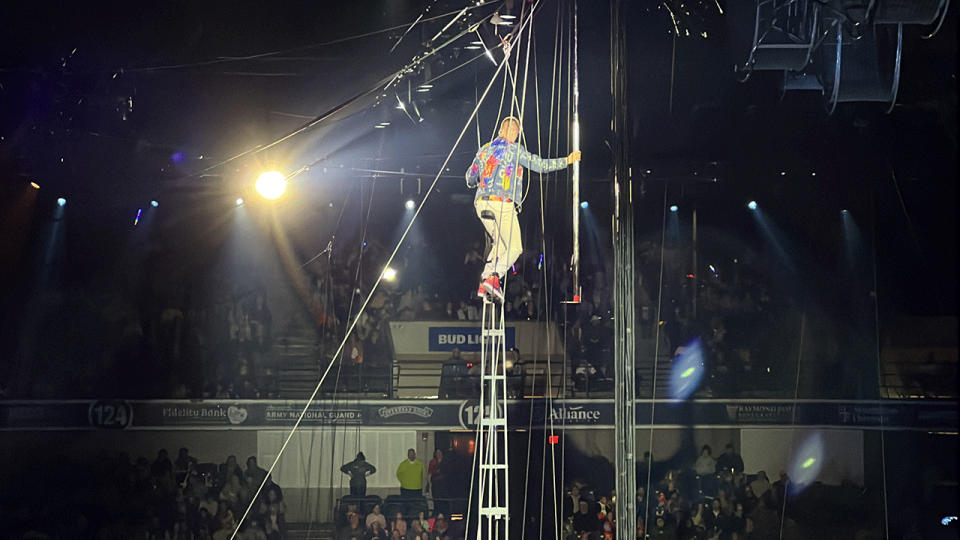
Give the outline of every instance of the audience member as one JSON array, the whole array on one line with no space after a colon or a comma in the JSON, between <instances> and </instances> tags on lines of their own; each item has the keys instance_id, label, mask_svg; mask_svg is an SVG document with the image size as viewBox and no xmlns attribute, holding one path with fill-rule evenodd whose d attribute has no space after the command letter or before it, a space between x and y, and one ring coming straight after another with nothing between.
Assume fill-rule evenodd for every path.
<instances>
[{"instance_id":1,"label":"audience member","mask_svg":"<svg viewBox=\"0 0 960 540\"><path fill-rule=\"evenodd\" d=\"M255 490L260 487L267 475L267 471L259 467L255 456L250 456L247 460L244 472L244 480L249 489Z\"/></svg>"},{"instance_id":2,"label":"audience member","mask_svg":"<svg viewBox=\"0 0 960 540\"><path fill-rule=\"evenodd\" d=\"M711 447L705 444L702 448L701 453L694 466L694 470L698 476L702 476L713 475L716 471L716 461L711 454Z\"/></svg>"},{"instance_id":3,"label":"audience member","mask_svg":"<svg viewBox=\"0 0 960 540\"><path fill-rule=\"evenodd\" d=\"M376 467L366 461L363 452L358 452L355 459L343 465L340 469L342 473L349 475L350 495L362 497L366 495L366 477L376 473Z\"/></svg>"},{"instance_id":4,"label":"audience member","mask_svg":"<svg viewBox=\"0 0 960 540\"><path fill-rule=\"evenodd\" d=\"M434 455L428 466L428 475L427 492L431 494L434 499L435 512L443 513L447 513L447 501L444 500L448 495L446 488L443 460L443 452L439 448L435 450Z\"/></svg>"},{"instance_id":5,"label":"audience member","mask_svg":"<svg viewBox=\"0 0 960 540\"><path fill-rule=\"evenodd\" d=\"M725 452L717 459L717 472L728 471L734 474L744 472L744 464L740 455L736 453L732 443L728 443L725 448Z\"/></svg>"},{"instance_id":6,"label":"audience member","mask_svg":"<svg viewBox=\"0 0 960 540\"><path fill-rule=\"evenodd\" d=\"M400 483L401 491L401 495L407 497L422 496L423 490L424 472L424 467L422 462L416 459L416 451L412 448L408 450L407 459L400 463L396 472L396 476Z\"/></svg>"},{"instance_id":7,"label":"audience member","mask_svg":"<svg viewBox=\"0 0 960 540\"><path fill-rule=\"evenodd\" d=\"M595 515L589 511L589 504L585 501L579 501L579 510L573 517L573 529L575 533L580 534L587 532L597 531L599 523Z\"/></svg>"},{"instance_id":8,"label":"audience member","mask_svg":"<svg viewBox=\"0 0 960 540\"><path fill-rule=\"evenodd\" d=\"M349 512L347 516L348 525L337 534L337 540L349 540L354 537L357 538L363 538L364 534L364 530L360 523L360 516L355 512Z\"/></svg>"},{"instance_id":9,"label":"audience member","mask_svg":"<svg viewBox=\"0 0 960 540\"><path fill-rule=\"evenodd\" d=\"M759 471L755 479L750 483L750 487L753 493L757 498L761 498L770 490L771 486L765 471Z\"/></svg>"},{"instance_id":10,"label":"audience member","mask_svg":"<svg viewBox=\"0 0 960 540\"><path fill-rule=\"evenodd\" d=\"M408 529L408 525L401 512L397 512L394 517L391 524L391 530L398 532L402 538L406 535Z\"/></svg>"},{"instance_id":11,"label":"audience member","mask_svg":"<svg viewBox=\"0 0 960 540\"><path fill-rule=\"evenodd\" d=\"M365 520L366 527L370 528L375 524L379 524L381 529L386 529L387 525L386 519L384 515L382 514L380 504L375 504L370 512L367 516Z\"/></svg>"}]
</instances>

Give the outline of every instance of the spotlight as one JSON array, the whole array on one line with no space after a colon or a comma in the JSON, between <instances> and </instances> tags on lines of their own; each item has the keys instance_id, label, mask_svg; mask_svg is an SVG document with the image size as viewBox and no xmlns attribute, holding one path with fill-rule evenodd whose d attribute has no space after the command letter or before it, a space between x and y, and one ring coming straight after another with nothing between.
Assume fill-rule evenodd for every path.
<instances>
[{"instance_id":1,"label":"spotlight","mask_svg":"<svg viewBox=\"0 0 960 540\"><path fill-rule=\"evenodd\" d=\"M159 204L158 201L154 200L151 200L150 203L151 207L156 208L160 205Z\"/></svg>"},{"instance_id":2,"label":"spotlight","mask_svg":"<svg viewBox=\"0 0 960 540\"><path fill-rule=\"evenodd\" d=\"M673 205L669 207L670 212L674 212L674 213L678 211L678 207L677 205Z\"/></svg>"},{"instance_id":3,"label":"spotlight","mask_svg":"<svg viewBox=\"0 0 960 540\"><path fill-rule=\"evenodd\" d=\"M382 279L389 281L395 281L397 273L396 270L388 266L382 273Z\"/></svg>"},{"instance_id":4,"label":"spotlight","mask_svg":"<svg viewBox=\"0 0 960 540\"><path fill-rule=\"evenodd\" d=\"M41 187L35 182L30 182L31 187L33 187L34 189L38 189Z\"/></svg>"},{"instance_id":5,"label":"spotlight","mask_svg":"<svg viewBox=\"0 0 960 540\"><path fill-rule=\"evenodd\" d=\"M57 199L57 205L61 207L65 206L66 204L66 199L61 197Z\"/></svg>"},{"instance_id":6,"label":"spotlight","mask_svg":"<svg viewBox=\"0 0 960 540\"><path fill-rule=\"evenodd\" d=\"M752 200L748 202L747 207L751 210L756 210L758 205L757 206L757 202L753 200Z\"/></svg>"},{"instance_id":7,"label":"spotlight","mask_svg":"<svg viewBox=\"0 0 960 540\"><path fill-rule=\"evenodd\" d=\"M242 198L237 198L236 201L236 205L239 206L243 205L244 203L244 199Z\"/></svg>"},{"instance_id":8,"label":"spotlight","mask_svg":"<svg viewBox=\"0 0 960 540\"><path fill-rule=\"evenodd\" d=\"M842 209L841 212L841 214L845 215L849 213L847 209Z\"/></svg>"},{"instance_id":9,"label":"spotlight","mask_svg":"<svg viewBox=\"0 0 960 540\"><path fill-rule=\"evenodd\" d=\"M278 198L284 193L287 183L286 177L282 173L275 171L269 171L261 174L256 181L256 189L265 199L274 200Z\"/></svg>"},{"instance_id":10,"label":"spotlight","mask_svg":"<svg viewBox=\"0 0 960 540\"><path fill-rule=\"evenodd\" d=\"M407 200L405 204L406 209L411 210L415 208L415 202L411 199L412 200Z\"/></svg>"},{"instance_id":11,"label":"spotlight","mask_svg":"<svg viewBox=\"0 0 960 540\"><path fill-rule=\"evenodd\" d=\"M583 209L587 209L589 205L588 201L583 201L580 203L580 207Z\"/></svg>"}]
</instances>

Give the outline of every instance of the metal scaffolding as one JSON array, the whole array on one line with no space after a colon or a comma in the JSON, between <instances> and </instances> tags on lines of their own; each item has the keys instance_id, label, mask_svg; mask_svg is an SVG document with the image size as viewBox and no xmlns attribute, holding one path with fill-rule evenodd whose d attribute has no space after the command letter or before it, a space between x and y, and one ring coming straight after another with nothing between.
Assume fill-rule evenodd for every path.
<instances>
[{"instance_id":1,"label":"metal scaffolding","mask_svg":"<svg viewBox=\"0 0 960 540\"><path fill-rule=\"evenodd\" d=\"M614 269L614 324L615 432L616 448L615 455L617 503L616 538L634 538L636 534L636 485L635 452L636 439L635 394L634 272L634 225L632 203L632 184L628 159L629 130L626 93L627 75L625 24L622 14L624 0L611 0L611 91L613 107L612 119L614 166L614 189L615 209L613 217Z\"/></svg>"},{"instance_id":2,"label":"metal scaffolding","mask_svg":"<svg viewBox=\"0 0 960 540\"><path fill-rule=\"evenodd\" d=\"M505 360L506 351L504 313L503 304L484 298L482 314L481 351L481 387L477 445L477 454L479 458L479 470L477 539L504 540L508 537L509 513L507 419Z\"/></svg>"}]
</instances>

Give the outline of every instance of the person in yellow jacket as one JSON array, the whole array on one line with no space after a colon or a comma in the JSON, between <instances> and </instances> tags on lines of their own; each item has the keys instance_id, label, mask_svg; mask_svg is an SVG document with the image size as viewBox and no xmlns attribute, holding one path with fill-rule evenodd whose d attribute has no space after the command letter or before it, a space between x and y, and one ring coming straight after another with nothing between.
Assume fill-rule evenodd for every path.
<instances>
[{"instance_id":1,"label":"person in yellow jacket","mask_svg":"<svg viewBox=\"0 0 960 540\"><path fill-rule=\"evenodd\" d=\"M408 459L400 463L396 471L396 475L401 487L401 495L405 497L418 496L422 495L425 471L423 462L416 459L416 451L412 448L408 450Z\"/></svg>"}]
</instances>

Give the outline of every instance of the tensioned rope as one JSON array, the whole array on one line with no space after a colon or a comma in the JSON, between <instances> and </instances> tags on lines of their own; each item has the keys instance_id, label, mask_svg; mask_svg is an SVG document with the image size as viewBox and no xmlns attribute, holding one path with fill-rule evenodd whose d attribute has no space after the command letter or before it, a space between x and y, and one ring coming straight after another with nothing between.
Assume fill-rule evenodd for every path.
<instances>
[{"instance_id":1,"label":"tensioned rope","mask_svg":"<svg viewBox=\"0 0 960 540\"><path fill-rule=\"evenodd\" d=\"M653 460L654 418L656 403L656 394L660 340L662 309L665 242L667 211L667 195L668 189L665 184L662 208L663 220L662 218L658 293L654 355L654 362L652 382L650 422L646 480L645 484L643 529L646 534L648 530L649 520L650 486ZM634 494L621 494L621 496L637 496Z\"/></svg>"},{"instance_id":2,"label":"tensioned rope","mask_svg":"<svg viewBox=\"0 0 960 540\"><path fill-rule=\"evenodd\" d=\"M289 443L316 397L323 383L343 349L349 337L379 286L381 279L377 279L360 308L357 315L351 322L336 352L331 359L315 388L283 443L268 471L237 524L231 536L231 540L235 538L266 482L266 478L271 475ZM438 172L405 229L385 265L386 268L391 264L420 213L438 183L439 178L470 125L487 95L494 82L510 57L506 55L500 63L476 106L470 115ZM521 35L526 25L532 24L532 16L521 22L516 35ZM531 15L536 6L542 0L538 0L531 11Z\"/></svg>"},{"instance_id":3,"label":"tensioned rope","mask_svg":"<svg viewBox=\"0 0 960 540\"><path fill-rule=\"evenodd\" d=\"M788 463L792 463L794 457L793 452L796 446L796 434L795 430L799 388L801 362L803 355L803 351L807 312L807 304L806 293L804 293L804 306L801 317L800 332L798 346L797 363L795 373L795 383L792 407L791 410L791 436L792 440L791 449L791 454ZM781 512L779 530L779 538L782 540L783 536L783 531L786 518L786 505L789 488L789 483L784 488L783 500L781 506Z\"/></svg>"},{"instance_id":4,"label":"tensioned rope","mask_svg":"<svg viewBox=\"0 0 960 540\"><path fill-rule=\"evenodd\" d=\"M354 304L360 283L363 258L376 184L376 179L371 182L370 200L367 205L367 212L362 225L359 251L351 291L350 301L348 307L346 320L350 320L353 315ZM340 381L343 365L343 351L339 357L337 370L331 402L336 409L340 386ZM330 488L332 492L336 468L336 452L332 451L330 457ZM341 446L340 457L345 459L347 438L346 436L347 426L342 426L344 437L341 437ZM338 426L334 422L331 432L331 448L335 450ZM360 214L363 215L363 208L362 183L359 187L360 194L358 198L360 206ZM337 476L340 481L339 487L342 491L344 478L342 474ZM356 446L359 446L359 424L356 428ZM358 376L358 383L363 384L361 372ZM364 367L361 362L360 369Z\"/></svg>"},{"instance_id":5,"label":"tensioned rope","mask_svg":"<svg viewBox=\"0 0 960 540\"><path fill-rule=\"evenodd\" d=\"M522 510L521 515L523 521L521 529L521 538L526 538L527 512L527 506L529 493L530 460L532 440L534 410L531 406L527 428L528 434ZM534 55L534 75L536 103L537 135L536 141L538 154L543 154L540 139L541 132L539 100L539 81L536 52ZM546 279L541 289L537 304L539 309L541 301L549 302L549 297L545 295ZM535 350L533 369L534 377L538 374L537 369L538 355ZM546 335L549 336L549 309L547 313L546 328ZM548 363L550 356L550 342L548 336L547 353ZM542 213L543 202L541 197L540 205L541 209L541 226L543 222ZM541 233L541 253L543 253L544 240ZM541 507L540 512L541 518L543 513L543 502L541 497ZM539 174L540 181L538 185L542 185L542 174ZM538 321L541 314L538 313ZM530 394L533 395L533 387ZM543 482L543 474L540 478Z\"/></svg>"},{"instance_id":6,"label":"tensioned rope","mask_svg":"<svg viewBox=\"0 0 960 540\"><path fill-rule=\"evenodd\" d=\"M881 383L882 369L880 353L880 335L879 300L877 258L876 206L875 187L871 198L872 230L872 249L873 253L872 262L874 294L873 293L875 324L875 351L878 379L878 391L883 392ZM882 478L883 494L884 536L886 540L890 538L887 492L887 474L886 459L885 436L886 432L885 425L885 415L881 403L880 425ZM881 392L879 398L884 398Z\"/></svg>"}]
</instances>

